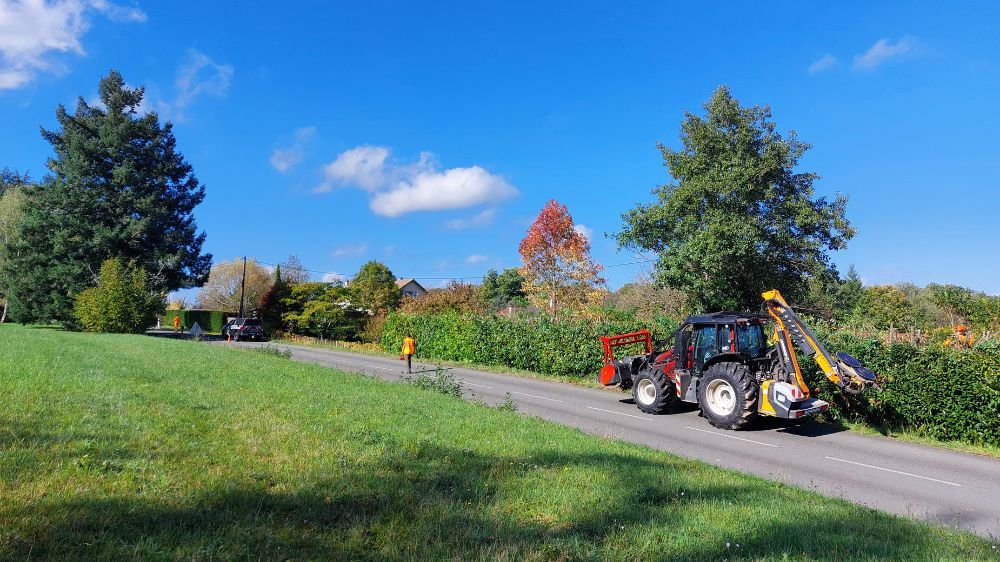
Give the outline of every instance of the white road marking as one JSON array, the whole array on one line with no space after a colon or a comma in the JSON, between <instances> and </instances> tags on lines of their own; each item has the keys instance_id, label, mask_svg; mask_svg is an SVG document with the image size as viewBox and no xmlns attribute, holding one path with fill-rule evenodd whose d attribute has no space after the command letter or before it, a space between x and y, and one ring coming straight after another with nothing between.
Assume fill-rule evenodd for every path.
<instances>
[{"instance_id":1,"label":"white road marking","mask_svg":"<svg viewBox=\"0 0 1000 562\"><path fill-rule=\"evenodd\" d=\"M630 414L598 408L590 406L587 406L587 408L594 410L630 417L638 419L645 421L651 421L651 418L647 417L638 416Z\"/></svg>"},{"instance_id":2,"label":"white road marking","mask_svg":"<svg viewBox=\"0 0 1000 562\"><path fill-rule=\"evenodd\" d=\"M957 487L961 487L963 485L956 483L937 479L896 470L866 464L828 456L824 458L831 460L865 467L888 472L912 477L940 483Z\"/></svg>"},{"instance_id":3,"label":"white road marking","mask_svg":"<svg viewBox=\"0 0 1000 562\"><path fill-rule=\"evenodd\" d=\"M780 446L772 444L757 441L723 433L687 426L685 426L685 430L686 429L697 431L728 438L756 444L776 448L780 448Z\"/></svg>"},{"instance_id":4,"label":"white road marking","mask_svg":"<svg viewBox=\"0 0 1000 562\"><path fill-rule=\"evenodd\" d=\"M490 389L488 388L492 388L492 387L485 385L474 383L469 382L463 380L462 383L471 386L475 386Z\"/></svg>"},{"instance_id":5,"label":"white road marking","mask_svg":"<svg viewBox=\"0 0 1000 562\"><path fill-rule=\"evenodd\" d=\"M561 403L564 401L546 397L525 393L513 391L508 391L512 394L515 394L525 396L546 400Z\"/></svg>"}]
</instances>

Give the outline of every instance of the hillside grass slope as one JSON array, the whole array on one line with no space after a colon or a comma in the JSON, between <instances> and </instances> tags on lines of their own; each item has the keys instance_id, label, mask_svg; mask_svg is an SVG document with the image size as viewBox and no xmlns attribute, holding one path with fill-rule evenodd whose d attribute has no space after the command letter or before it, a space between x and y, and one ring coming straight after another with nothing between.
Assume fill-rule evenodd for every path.
<instances>
[{"instance_id":1,"label":"hillside grass slope","mask_svg":"<svg viewBox=\"0 0 1000 562\"><path fill-rule=\"evenodd\" d=\"M456 559L549 560L553 559L816 560L971 560L997 557L997 544L976 536L895 516L642 447L588 436L574 429L399 384L293 362L280 357L204 344L136 336L95 335L4 325L0 333L0 559Z\"/></svg>"}]
</instances>

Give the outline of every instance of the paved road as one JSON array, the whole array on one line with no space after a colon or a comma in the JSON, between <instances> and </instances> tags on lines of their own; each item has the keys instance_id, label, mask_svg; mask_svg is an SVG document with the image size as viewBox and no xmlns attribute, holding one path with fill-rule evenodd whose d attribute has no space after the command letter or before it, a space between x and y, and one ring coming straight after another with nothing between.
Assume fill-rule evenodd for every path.
<instances>
[{"instance_id":1,"label":"paved road","mask_svg":"<svg viewBox=\"0 0 1000 562\"><path fill-rule=\"evenodd\" d=\"M490 403L500 403L509 392L521 412L578 428L593 435L620 439L801 487L882 510L965 528L986 536L1000 537L1000 460L843 431L835 432L817 425L785 426L773 423L756 430L734 432L715 429L694 412L657 416L643 414L623 392L597 389L455 367L451 372L463 382L468 394ZM394 359L307 347L281 345L292 352L292 358L352 372L364 372L392 380L400 378L402 362ZM420 361L413 369L433 367ZM253 346L252 342L222 345Z\"/></svg>"}]
</instances>

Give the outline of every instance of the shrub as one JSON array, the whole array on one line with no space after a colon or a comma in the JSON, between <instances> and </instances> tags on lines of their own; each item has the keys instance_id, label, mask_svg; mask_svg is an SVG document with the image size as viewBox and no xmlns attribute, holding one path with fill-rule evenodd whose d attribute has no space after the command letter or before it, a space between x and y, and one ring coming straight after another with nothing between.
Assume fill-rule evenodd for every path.
<instances>
[{"instance_id":1,"label":"shrub","mask_svg":"<svg viewBox=\"0 0 1000 562\"><path fill-rule=\"evenodd\" d=\"M383 313L369 316L364 320L359 336L360 340L365 343L371 343L378 344L381 340L382 335L384 328L387 315Z\"/></svg>"},{"instance_id":2,"label":"shrub","mask_svg":"<svg viewBox=\"0 0 1000 562\"><path fill-rule=\"evenodd\" d=\"M286 359L290 359L292 355L291 350L286 349L282 349L276 346L270 345L264 345L259 347L251 348L252 352Z\"/></svg>"},{"instance_id":3,"label":"shrub","mask_svg":"<svg viewBox=\"0 0 1000 562\"><path fill-rule=\"evenodd\" d=\"M463 388L461 383L455 376L450 373L451 370L438 365L433 372L418 372L415 377L404 376L403 379L417 387L422 389L429 390L458 398L462 397Z\"/></svg>"},{"instance_id":4,"label":"shrub","mask_svg":"<svg viewBox=\"0 0 1000 562\"><path fill-rule=\"evenodd\" d=\"M117 257L102 262L97 286L86 289L76 296L74 311L77 318L84 330L94 332L129 333L142 333L155 322L156 315L164 309L165 299L163 295L151 292L146 286L146 272L131 261L127 266Z\"/></svg>"}]
</instances>

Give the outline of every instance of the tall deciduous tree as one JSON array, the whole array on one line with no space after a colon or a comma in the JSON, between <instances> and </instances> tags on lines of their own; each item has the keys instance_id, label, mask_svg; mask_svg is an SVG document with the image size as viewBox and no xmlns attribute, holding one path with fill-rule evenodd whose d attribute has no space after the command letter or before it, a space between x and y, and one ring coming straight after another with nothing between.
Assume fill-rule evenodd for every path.
<instances>
[{"instance_id":1,"label":"tall deciduous tree","mask_svg":"<svg viewBox=\"0 0 1000 562\"><path fill-rule=\"evenodd\" d=\"M56 109L57 129L41 131L56 153L47 163L51 174L39 185L25 190L29 199L8 269L18 272L11 290L12 310L21 322L54 320L67 321L72 318L73 295L96 282L96 273L106 259L117 256L127 263L133 261L150 275L150 289L165 292L202 283L209 270L212 256L202 253L204 234L198 232L192 212L204 197L204 189L193 173L192 167L177 150L171 123L161 124L155 112L139 114L145 89L127 87L122 76L113 69L99 84L100 103L92 105L80 98L72 115L61 104Z\"/></svg>"},{"instance_id":2,"label":"tall deciduous tree","mask_svg":"<svg viewBox=\"0 0 1000 562\"><path fill-rule=\"evenodd\" d=\"M253 310L260 308L264 296L272 286L272 275L266 268L252 259L247 259L245 287L243 289L243 259L237 259L212 266L208 280L198 293L197 300L199 308L232 312L238 312L240 308L241 289L244 291L244 310L247 315Z\"/></svg>"},{"instance_id":3,"label":"tall deciduous tree","mask_svg":"<svg viewBox=\"0 0 1000 562\"><path fill-rule=\"evenodd\" d=\"M658 253L657 281L685 292L700 309L750 309L759 307L761 290L777 288L793 299L806 292L810 277L835 272L826 251L842 249L855 232L845 216L847 198L839 194L833 201L813 196L816 174L794 170L809 146L792 133L784 137L776 131L769 107L742 107L725 86L718 88L704 107L704 117L688 113L681 124L681 150L657 145L673 181L654 190L655 202L641 205L623 215L624 226L617 239L621 246Z\"/></svg>"},{"instance_id":4,"label":"tall deciduous tree","mask_svg":"<svg viewBox=\"0 0 1000 562\"><path fill-rule=\"evenodd\" d=\"M308 281L310 276L309 272L301 262L297 256L293 255L289 255L287 259L281 261L278 265L282 280L287 283L300 283Z\"/></svg>"},{"instance_id":5,"label":"tall deciduous tree","mask_svg":"<svg viewBox=\"0 0 1000 562\"><path fill-rule=\"evenodd\" d=\"M24 186L30 183L30 178L26 175L4 168L0 173L0 324L6 320L7 312L7 296L10 284L9 276L17 273L7 269L6 264L10 250L18 234L19 223L23 214L24 202Z\"/></svg>"},{"instance_id":6,"label":"tall deciduous tree","mask_svg":"<svg viewBox=\"0 0 1000 562\"><path fill-rule=\"evenodd\" d=\"M542 209L518 247L522 260L522 273L525 281L524 289L532 303L547 310L554 318L560 308L581 309L594 301L605 282L599 275L603 268L590 258L590 242L574 228L573 220L566 206L551 199Z\"/></svg>"},{"instance_id":7,"label":"tall deciduous tree","mask_svg":"<svg viewBox=\"0 0 1000 562\"><path fill-rule=\"evenodd\" d=\"M358 304L376 313L385 311L397 307L400 301L400 292L395 283L396 279L394 275L388 267L380 262L372 260L365 263L351 281L349 286L356 299Z\"/></svg>"}]
</instances>

